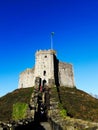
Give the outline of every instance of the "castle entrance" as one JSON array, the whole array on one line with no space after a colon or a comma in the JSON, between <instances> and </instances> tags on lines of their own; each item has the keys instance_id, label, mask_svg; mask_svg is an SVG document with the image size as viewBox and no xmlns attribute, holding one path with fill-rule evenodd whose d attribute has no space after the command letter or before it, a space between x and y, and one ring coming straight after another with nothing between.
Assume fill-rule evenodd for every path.
<instances>
[{"instance_id":1,"label":"castle entrance","mask_svg":"<svg viewBox=\"0 0 98 130\"><path fill-rule=\"evenodd\" d=\"M43 88L46 86L47 81L44 79L42 84Z\"/></svg>"},{"instance_id":2,"label":"castle entrance","mask_svg":"<svg viewBox=\"0 0 98 130\"><path fill-rule=\"evenodd\" d=\"M35 112L34 120L40 119L38 120L40 121L46 121L47 119L47 103L46 99L47 101L47 96L48 94L46 89L46 85L47 81L46 80L39 77L36 77L35 84L36 82L35 86L34 95L34 112L35 110L34 114Z\"/></svg>"}]
</instances>

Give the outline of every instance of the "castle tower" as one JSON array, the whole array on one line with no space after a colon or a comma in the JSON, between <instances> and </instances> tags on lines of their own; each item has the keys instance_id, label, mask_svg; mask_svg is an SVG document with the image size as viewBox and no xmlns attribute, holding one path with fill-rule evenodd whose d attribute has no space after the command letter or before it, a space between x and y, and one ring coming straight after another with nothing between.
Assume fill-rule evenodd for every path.
<instances>
[{"instance_id":1,"label":"castle tower","mask_svg":"<svg viewBox=\"0 0 98 130\"><path fill-rule=\"evenodd\" d=\"M40 77L41 79L41 85L44 85L44 82L47 86L48 85L50 84L50 80L51 81L55 82L54 71L54 57L56 53L54 50L41 50L36 52L35 67L35 77Z\"/></svg>"},{"instance_id":2,"label":"castle tower","mask_svg":"<svg viewBox=\"0 0 98 130\"><path fill-rule=\"evenodd\" d=\"M37 84L35 83L39 83L39 85L43 86L45 85L50 86L48 85L64 86L73 88L75 85L74 81L74 77L73 66L71 64L64 62L59 61L56 56L56 52L55 51L51 49L52 50L40 50L36 52L35 57L35 64L34 68L28 69L27 69L24 71L20 73L19 79L19 83L18 88L22 88L33 87Z\"/></svg>"}]
</instances>

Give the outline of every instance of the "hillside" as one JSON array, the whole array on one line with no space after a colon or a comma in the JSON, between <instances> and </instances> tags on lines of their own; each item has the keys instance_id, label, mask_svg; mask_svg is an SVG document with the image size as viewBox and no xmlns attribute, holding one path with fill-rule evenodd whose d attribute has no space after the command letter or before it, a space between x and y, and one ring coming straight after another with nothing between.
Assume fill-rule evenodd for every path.
<instances>
[{"instance_id":1,"label":"hillside","mask_svg":"<svg viewBox=\"0 0 98 130\"><path fill-rule=\"evenodd\" d=\"M51 90L51 94L50 96L56 100L54 101L58 101L59 100L61 105L62 105L65 110L66 108L67 114L67 115L73 118L83 119L85 120L94 121L98 122L98 99L93 98L93 97L86 93L82 91L75 88L71 88L61 87L58 89L55 87L54 86ZM12 118L13 103L14 104L20 102L24 103L29 104L29 102L31 97L32 91L33 93L33 88L24 88L22 89L18 89L0 98L0 121L4 121L11 120Z\"/></svg>"},{"instance_id":2,"label":"hillside","mask_svg":"<svg viewBox=\"0 0 98 130\"><path fill-rule=\"evenodd\" d=\"M32 92L33 92L33 88L26 88L22 89L18 89L10 93L9 93L6 95L0 98L0 121L5 121L13 119L12 118L12 116L13 104L20 103L25 103L29 104Z\"/></svg>"},{"instance_id":3,"label":"hillside","mask_svg":"<svg viewBox=\"0 0 98 130\"><path fill-rule=\"evenodd\" d=\"M55 88L54 87L51 91L52 94L50 95L57 101L59 99L64 109L66 109L67 113L67 115L68 115L73 118L76 118L86 120L98 122L98 99L93 98L92 96L88 94L83 91L79 90L75 88L70 88L60 87L59 89Z\"/></svg>"}]
</instances>

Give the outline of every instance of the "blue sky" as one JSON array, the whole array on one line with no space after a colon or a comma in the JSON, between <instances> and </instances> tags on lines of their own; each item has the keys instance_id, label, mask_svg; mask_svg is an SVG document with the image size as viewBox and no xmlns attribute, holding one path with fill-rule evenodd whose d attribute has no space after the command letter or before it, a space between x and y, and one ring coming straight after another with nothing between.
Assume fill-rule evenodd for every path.
<instances>
[{"instance_id":1,"label":"blue sky","mask_svg":"<svg viewBox=\"0 0 98 130\"><path fill-rule=\"evenodd\" d=\"M33 68L35 59L35 54L36 50L43 49L50 49L50 35L52 31L56 33L53 38L53 43L54 43L53 47L57 52L58 59L65 62L72 63L74 68L75 81L77 88L85 91L89 93L98 94L98 0L0 0L0 62L0 96L2 96L9 92L13 91L13 90L17 89L18 85L19 73L27 68Z\"/></svg>"}]
</instances>

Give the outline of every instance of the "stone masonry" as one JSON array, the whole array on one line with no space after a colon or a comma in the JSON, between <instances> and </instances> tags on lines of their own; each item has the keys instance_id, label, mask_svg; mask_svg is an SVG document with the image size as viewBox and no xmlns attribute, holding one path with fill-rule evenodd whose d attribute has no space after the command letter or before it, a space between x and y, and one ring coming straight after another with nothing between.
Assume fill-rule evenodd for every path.
<instances>
[{"instance_id":1,"label":"stone masonry","mask_svg":"<svg viewBox=\"0 0 98 130\"><path fill-rule=\"evenodd\" d=\"M74 77L72 65L64 62L60 62L57 58L56 55L56 51L54 50L40 50L36 52L35 57L35 67L30 69L30 68L27 69L21 73L20 72L19 83L18 88L24 88L31 87L35 86L35 81L36 77L38 77L42 80L40 80L40 84L41 86L46 85L51 85L64 86L73 88L75 86L74 81Z\"/></svg>"}]
</instances>

